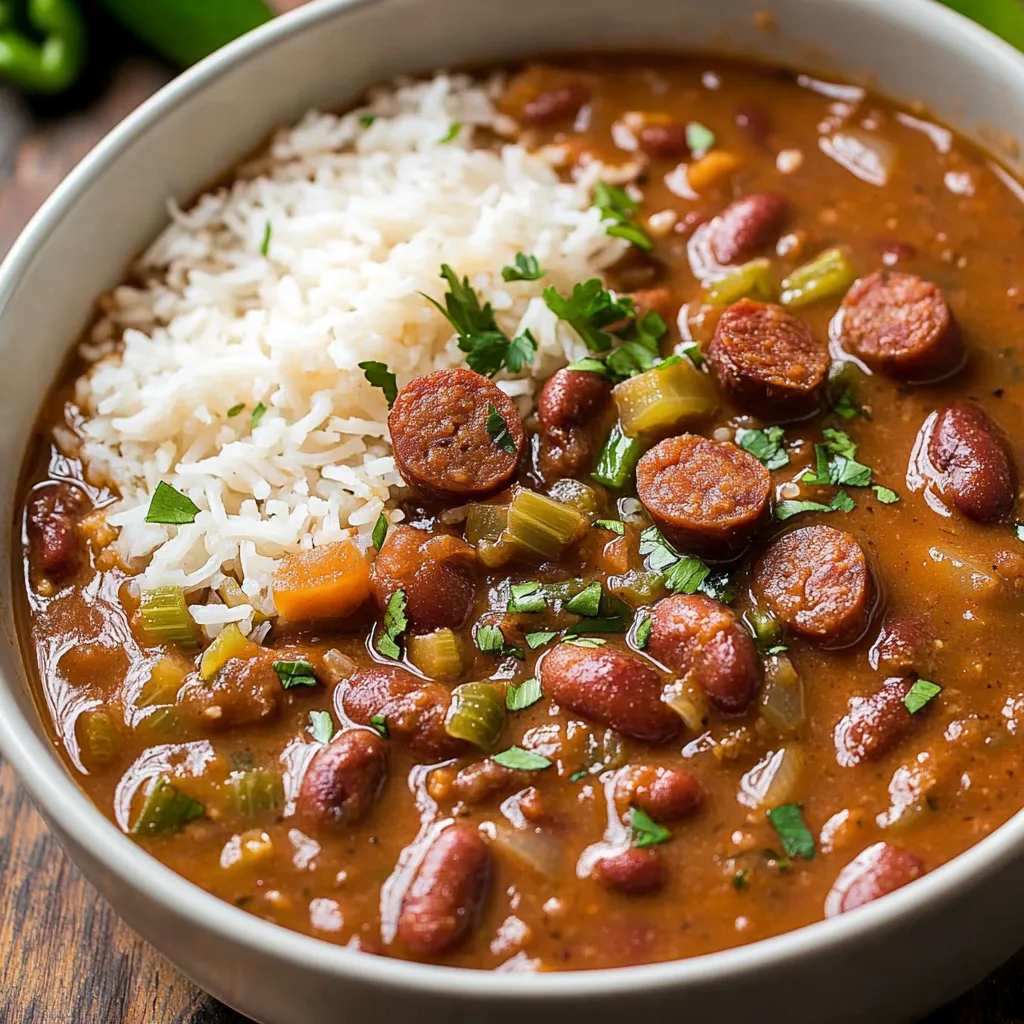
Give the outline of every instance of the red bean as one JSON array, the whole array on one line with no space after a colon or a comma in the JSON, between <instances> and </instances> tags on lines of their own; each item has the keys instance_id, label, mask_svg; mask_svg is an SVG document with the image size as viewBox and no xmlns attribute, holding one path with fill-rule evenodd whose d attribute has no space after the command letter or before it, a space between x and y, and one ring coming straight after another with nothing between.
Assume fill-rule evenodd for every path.
<instances>
[{"instance_id":1,"label":"red bean","mask_svg":"<svg viewBox=\"0 0 1024 1024\"><path fill-rule=\"evenodd\" d=\"M743 299L728 308L718 322L713 339L708 349L708 357L719 383L742 408L772 422L803 418L813 414L820 408L825 392L830 360L826 347L817 341L806 325L779 306Z\"/></svg>"},{"instance_id":2,"label":"red bean","mask_svg":"<svg viewBox=\"0 0 1024 1024\"><path fill-rule=\"evenodd\" d=\"M924 864L915 854L885 842L879 842L866 849L841 871L825 901L825 915L829 918L854 909L890 893L925 874Z\"/></svg>"},{"instance_id":3,"label":"red bean","mask_svg":"<svg viewBox=\"0 0 1024 1024\"><path fill-rule=\"evenodd\" d=\"M356 824L368 816L383 786L386 775L386 747L384 741L376 734L364 729L349 729L340 733L327 745L321 748L310 761L304 774L297 799L296 814L306 827L342 827Z\"/></svg>"},{"instance_id":4,"label":"red bean","mask_svg":"<svg viewBox=\"0 0 1024 1024\"><path fill-rule=\"evenodd\" d=\"M780 197L767 194L753 194L733 202L712 221L709 228L709 237L712 254L718 263L726 266L744 263L753 258L778 236L789 214L789 203Z\"/></svg>"},{"instance_id":5,"label":"red bean","mask_svg":"<svg viewBox=\"0 0 1024 1024\"><path fill-rule=\"evenodd\" d=\"M850 712L837 724L834 734L837 761L841 767L852 767L867 761L877 760L899 743L916 721L903 702L912 685L909 680L893 678L888 681L879 691L867 698L855 697L850 700Z\"/></svg>"},{"instance_id":6,"label":"red bean","mask_svg":"<svg viewBox=\"0 0 1024 1024\"><path fill-rule=\"evenodd\" d=\"M557 703L587 719L617 730L636 739L656 743L670 741L680 730L680 718L661 700L662 682L658 673L644 661L610 647L586 648L562 642L546 654L538 666L544 692Z\"/></svg>"},{"instance_id":7,"label":"red bean","mask_svg":"<svg viewBox=\"0 0 1024 1024\"><path fill-rule=\"evenodd\" d=\"M616 774L614 795L619 813L625 817L631 804L638 806L657 822L672 822L688 816L699 807L702 797L701 787L696 777L684 769L659 767L651 765L637 765L624 768Z\"/></svg>"},{"instance_id":8,"label":"red bean","mask_svg":"<svg viewBox=\"0 0 1024 1024\"><path fill-rule=\"evenodd\" d=\"M537 413L542 429L546 432L564 430L585 424L606 405L611 395L611 382L600 374L562 369L548 379L541 391L538 400Z\"/></svg>"},{"instance_id":9,"label":"red bean","mask_svg":"<svg viewBox=\"0 0 1024 1024\"><path fill-rule=\"evenodd\" d=\"M711 440L697 435L685 434L659 442L639 460L636 475L638 496L665 537L684 551L714 560L731 560L741 555L769 514L771 491L771 475L758 459L731 443Z\"/></svg>"},{"instance_id":10,"label":"red bean","mask_svg":"<svg viewBox=\"0 0 1024 1024\"><path fill-rule=\"evenodd\" d=\"M766 149L768 140L771 133L771 123L770 116L764 108L758 105L749 104L742 107L736 112L735 123L754 145L762 149Z\"/></svg>"},{"instance_id":11,"label":"red bean","mask_svg":"<svg viewBox=\"0 0 1024 1024\"><path fill-rule=\"evenodd\" d=\"M456 824L444 830L430 845L403 899L397 925L397 936L409 952L417 956L436 956L452 950L463 941L475 925L487 894L492 858L490 849L474 827Z\"/></svg>"},{"instance_id":12,"label":"red bean","mask_svg":"<svg viewBox=\"0 0 1024 1024\"><path fill-rule=\"evenodd\" d=\"M681 675L691 675L715 706L726 713L743 713L753 700L760 678L759 661L753 640L727 607L703 595L677 595L661 601L654 607L648 649L651 656Z\"/></svg>"},{"instance_id":13,"label":"red bean","mask_svg":"<svg viewBox=\"0 0 1024 1024\"><path fill-rule=\"evenodd\" d=\"M529 779L529 773L507 768L488 758L469 765L460 770L451 782L451 791L456 798L470 804L478 804L499 793L506 793L526 786Z\"/></svg>"},{"instance_id":14,"label":"red bean","mask_svg":"<svg viewBox=\"0 0 1024 1024\"><path fill-rule=\"evenodd\" d=\"M534 127L546 126L575 117L579 110L590 100L591 94L589 89L580 84L568 84L541 93L524 105L520 119L523 125Z\"/></svg>"},{"instance_id":15,"label":"red bean","mask_svg":"<svg viewBox=\"0 0 1024 1024\"><path fill-rule=\"evenodd\" d=\"M466 369L458 368L440 371L410 381L398 394L388 420L396 463L404 480L426 497L442 501L467 501L488 497L512 483L526 437L522 422L512 401L489 379ZM492 408L501 417L512 452L496 442L487 427Z\"/></svg>"},{"instance_id":16,"label":"red bean","mask_svg":"<svg viewBox=\"0 0 1024 1024\"><path fill-rule=\"evenodd\" d=\"M432 534L412 527L398 526L391 529L373 564L371 578L374 595L382 611L386 608L389 599L399 588L405 592L407 601L406 614L415 628L426 631L447 627L457 629L464 625L473 610L476 598L476 555L472 547L456 537L442 534Z\"/></svg>"},{"instance_id":17,"label":"red bean","mask_svg":"<svg viewBox=\"0 0 1024 1024\"><path fill-rule=\"evenodd\" d=\"M909 383L927 383L950 376L963 366L966 355L960 332L943 295L936 285L915 275L881 270L856 282L844 298L837 321L842 346L873 369Z\"/></svg>"},{"instance_id":18,"label":"red bean","mask_svg":"<svg viewBox=\"0 0 1024 1024\"><path fill-rule=\"evenodd\" d=\"M405 741L416 754L437 760L456 756L467 748L464 743L449 736L445 730L445 721L451 698L448 689L439 684L424 681L406 670L396 667L380 666L361 671L350 680L342 698L343 711L351 720L361 725L372 726L376 716L385 720L390 738Z\"/></svg>"},{"instance_id":19,"label":"red bean","mask_svg":"<svg viewBox=\"0 0 1024 1024\"><path fill-rule=\"evenodd\" d=\"M604 858L596 862L594 869L594 877L605 888L631 895L648 895L660 891L664 886L667 875L666 870L658 851L650 848L632 848L621 853Z\"/></svg>"},{"instance_id":20,"label":"red bean","mask_svg":"<svg viewBox=\"0 0 1024 1024\"><path fill-rule=\"evenodd\" d=\"M35 489L29 501L26 518L32 554L41 571L56 580L74 574L82 560L81 547L74 518L82 513L86 504L84 496L78 489L64 483L55 483Z\"/></svg>"},{"instance_id":21,"label":"red bean","mask_svg":"<svg viewBox=\"0 0 1024 1024\"><path fill-rule=\"evenodd\" d=\"M931 427L928 442L928 458L935 473L933 480L943 498L970 519L981 522L990 522L1012 514L1016 501L1018 476L1009 442L1003 431L979 405L966 401L958 401L939 411Z\"/></svg>"},{"instance_id":22,"label":"red bean","mask_svg":"<svg viewBox=\"0 0 1024 1024\"><path fill-rule=\"evenodd\" d=\"M755 570L754 587L759 602L796 634L823 647L834 648L849 646L861 638L869 625L874 589L866 558L860 544L848 533L821 525L798 529L777 540L764 555Z\"/></svg>"},{"instance_id":23,"label":"red bean","mask_svg":"<svg viewBox=\"0 0 1024 1024\"><path fill-rule=\"evenodd\" d=\"M873 669L892 675L928 674L931 670L935 646L935 637L930 625L913 611L887 614L878 639L869 652L869 661Z\"/></svg>"},{"instance_id":24,"label":"red bean","mask_svg":"<svg viewBox=\"0 0 1024 1024\"><path fill-rule=\"evenodd\" d=\"M671 123L669 124L653 124L642 127L637 134L637 142L640 150L654 157L678 159L688 157L690 152L687 137L687 125L682 123Z\"/></svg>"}]
</instances>

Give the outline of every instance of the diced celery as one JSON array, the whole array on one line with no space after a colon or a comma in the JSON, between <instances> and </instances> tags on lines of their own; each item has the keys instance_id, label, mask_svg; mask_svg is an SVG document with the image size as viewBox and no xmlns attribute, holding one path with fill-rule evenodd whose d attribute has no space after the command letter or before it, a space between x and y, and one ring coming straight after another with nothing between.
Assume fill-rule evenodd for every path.
<instances>
[{"instance_id":1,"label":"diced celery","mask_svg":"<svg viewBox=\"0 0 1024 1024\"><path fill-rule=\"evenodd\" d=\"M597 482L605 486L619 490L623 488L631 481L637 463L647 446L641 439L626 436L620 423L616 423L600 452L592 477Z\"/></svg>"},{"instance_id":2,"label":"diced celery","mask_svg":"<svg viewBox=\"0 0 1024 1024\"><path fill-rule=\"evenodd\" d=\"M284 804L284 793L283 778L280 771L263 769L256 769L250 771L234 772L225 783L225 789L229 805L234 812L246 817L251 817L262 813L279 810Z\"/></svg>"},{"instance_id":3,"label":"diced celery","mask_svg":"<svg viewBox=\"0 0 1024 1024\"><path fill-rule=\"evenodd\" d=\"M448 682L456 681L463 673L463 655L461 642L458 637L451 629L443 628L428 634L408 637L406 644L407 658L423 673L430 678Z\"/></svg>"},{"instance_id":4,"label":"diced celery","mask_svg":"<svg viewBox=\"0 0 1024 1024\"><path fill-rule=\"evenodd\" d=\"M204 815L205 810L204 806L178 789L167 776L159 776L152 784L134 825L131 830L133 835L150 836L176 833L189 822Z\"/></svg>"},{"instance_id":5,"label":"diced celery","mask_svg":"<svg viewBox=\"0 0 1024 1024\"><path fill-rule=\"evenodd\" d=\"M465 529L465 539L471 544L476 545L482 540L496 541L507 527L509 509L507 505L479 504L471 504L468 510Z\"/></svg>"},{"instance_id":6,"label":"diced celery","mask_svg":"<svg viewBox=\"0 0 1024 1024\"><path fill-rule=\"evenodd\" d=\"M757 606L753 606L747 610L744 617L756 641L761 648L766 649L780 642L782 635L782 627L778 620L769 612Z\"/></svg>"},{"instance_id":7,"label":"diced celery","mask_svg":"<svg viewBox=\"0 0 1024 1024\"><path fill-rule=\"evenodd\" d=\"M665 363L620 383L613 391L623 432L629 437L655 438L670 435L688 425L711 416L718 407L718 399L712 378L698 370L688 358L679 358Z\"/></svg>"},{"instance_id":8,"label":"diced celery","mask_svg":"<svg viewBox=\"0 0 1024 1024\"><path fill-rule=\"evenodd\" d=\"M782 281L781 305L797 308L846 292L857 276L847 251L842 247L827 249L809 262L799 267Z\"/></svg>"},{"instance_id":9,"label":"diced celery","mask_svg":"<svg viewBox=\"0 0 1024 1024\"><path fill-rule=\"evenodd\" d=\"M94 708L83 711L75 721L75 730L82 762L86 769L90 771L105 767L113 762L118 752L117 727L114 717L109 711L103 708Z\"/></svg>"},{"instance_id":10,"label":"diced celery","mask_svg":"<svg viewBox=\"0 0 1024 1024\"><path fill-rule=\"evenodd\" d=\"M574 508L582 514L589 520L593 518L599 513L601 502L599 493L581 481L571 478L565 478L555 482L549 490L549 495L552 499Z\"/></svg>"},{"instance_id":11,"label":"diced celery","mask_svg":"<svg viewBox=\"0 0 1024 1024\"><path fill-rule=\"evenodd\" d=\"M706 289L704 297L708 304L718 306L729 305L745 297L750 297L768 300L774 298L774 290L771 279L771 261L765 258L759 258L732 269L725 277L714 282Z\"/></svg>"},{"instance_id":12,"label":"diced celery","mask_svg":"<svg viewBox=\"0 0 1024 1024\"><path fill-rule=\"evenodd\" d=\"M522 487L513 498L509 513L508 537L521 548L548 560L557 558L566 547L583 532L585 525L583 517L576 509Z\"/></svg>"},{"instance_id":13,"label":"diced celery","mask_svg":"<svg viewBox=\"0 0 1024 1024\"><path fill-rule=\"evenodd\" d=\"M228 623L220 632L203 654L200 662L199 675L204 680L211 680L229 660L244 653L251 644L241 632L236 623Z\"/></svg>"},{"instance_id":14,"label":"diced celery","mask_svg":"<svg viewBox=\"0 0 1024 1024\"><path fill-rule=\"evenodd\" d=\"M197 644L196 633L186 604L184 592L180 587L167 586L142 591L139 613L144 642L155 645L174 643L187 648L194 648Z\"/></svg>"},{"instance_id":15,"label":"diced celery","mask_svg":"<svg viewBox=\"0 0 1024 1024\"><path fill-rule=\"evenodd\" d=\"M633 606L649 605L666 595L663 574L640 570L632 570L623 575L608 577L607 584L609 590Z\"/></svg>"},{"instance_id":16,"label":"diced celery","mask_svg":"<svg viewBox=\"0 0 1024 1024\"><path fill-rule=\"evenodd\" d=\"M494 745L505 723L506 713L505 699L501 688L495 684L484 682L474 682L460 685L454 689L446 721L446 731L452 737L470 742L483 749L489 749Z\"/></svg>"}]
</instances>

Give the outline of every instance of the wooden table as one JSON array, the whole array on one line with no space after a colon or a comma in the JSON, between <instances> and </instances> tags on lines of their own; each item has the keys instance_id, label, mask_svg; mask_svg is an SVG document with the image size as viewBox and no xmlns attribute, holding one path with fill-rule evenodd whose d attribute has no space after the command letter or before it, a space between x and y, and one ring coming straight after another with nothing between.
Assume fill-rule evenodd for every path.
<instances>
[{"instance_id":1,"label":"wooden table","mask_svg":"<svg viewBox=\"0 0 1024 1024\"><path fill-rule=\"evenodd\" d=\"M0 763L0 1024L245 1024L245 1019L199 991L121 922L77 871L35 811L8 764ZM10 90L0 90L0 253L5 252L37 206L98 139L172 75L168 68L136 52L122 39L105 44L106 68L77 107L68 110L52 103L30 105ZM1006 1024L1024 1022L1024 952L963 998L930 1018L928 1024ZM298 6L303 0L278 0L279 8Z\"/></svg>"}]
</instances>

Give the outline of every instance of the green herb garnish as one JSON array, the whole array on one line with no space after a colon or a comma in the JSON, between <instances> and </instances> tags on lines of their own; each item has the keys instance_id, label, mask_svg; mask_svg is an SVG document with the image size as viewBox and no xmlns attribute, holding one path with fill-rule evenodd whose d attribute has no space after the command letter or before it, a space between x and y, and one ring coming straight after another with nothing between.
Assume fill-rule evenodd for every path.
<instances>
[{"instance_id":1,"label":"green herb garnish","mask_svg":"<svg viewBox=\"0 0 1024 1024\"><path fill-rule=\"evenodd\" d=\"M606 644L607 641L598 637L576 636L567 636L562 642L570 645L588 649L597 648Z\"/></svg>"},{"instance_id":2,"label":"green herb garnish","mask_svg":"<svg viewBox=\"0 0 1024 1024\"><path fill-rule=\"evenodd\" d=\"M260 422L267 410L267 408L261 401L253 410L250 420L250 428L255 429Z\"/></svg>"},{"instance_id":3,"label":"green herb garnish","mask_svg":"<svg viewBox=\"0 0 1024 1024\"><path fill-rule=\"evenodd\" d=\"M635 644L638 650L645 650L648 645L653 625L653 618L647 615L637 628L635 634Z\"/></svg>"},{"instance_id":4,"label":"green herb garnish","mask_svg":"<svg viewBox=\"0 0 1024 1024\"><path fill-rule=\"evenodd\" d=\"M270 221L267 221L260 247L260 252L263 257L268 257L272 235L272 226Z\"/></svg>"},{"instance_id":5,"label":"green herb garnish","mask_svg":"<svg viewBox=\"0 0 1024 1024\"><path fill-rule=\"evenodd\" d=\"M492 756L491 760L504 767L517 770L534 771L546 769L552 765L552 761L542 755L514 746Z\"/></svg>"},{"instance_id":6,"label":"green herb garnish","mask_svg":"<svg viewBox=\"0 0 1024 1024\"><path fill-rule=\"evenodd\" d=\"M533 582L528 583L512 584L510 590L511 596L506 610L512 614L528 614L542 612L546 607L546 598L540 583Z\"/></svg>"},{"instance_id":7,"label":"green herb garnish","mask_svg":"<svg viewBox=\"0 0 1024 1024\"><path fill-rule=\"evenodd\" d=\"M378 734L383 739L390 739L390 731L387 716L382 714L373 714L370 719L370 725Z\"/></svg>"},{"instance_id":8,"label":"green herb garnish","mask_svg":"<svg viewBox=\"0 0 1024 1024\"><path fill-rule=\"evenodd\" d=\"M613 337L606 328L636 319L632 299L627 297L617 298L605 289L601 280L596 278L574 285L570 297L564 297L553 287L545 288L543 294L544 299L549 308L560 319L568 323L579 335L591 351L606 352L612 348Z\"/></svg>"},{"instance_id":9,"label":"green herb garnish","mask_svg":"<svg viewBox=\"0 0 1024 1024\"><path fill-rule=\"evenodd\" d=\"M603 592L601 584L595 581L590 583L581 591L565 603L565 610L586 617L594 617L598 615Z\"/></svg>"},{"instance_id":10,"label":"green herb garnish","mask_svg":"<svg viewBox=\"0 0 1024 1024\"><path fill-rule=\"evenodd\" d=\"M316 686L317 682L312 664L305 660L283 661L285 660L273 661L272 666L280 681L282 688L286 690L300 686Z\"/></svg>"},{"instance_id":11,"label":"green herb garnish","mask_svg":"<svg viewBox=\"0 0 1024 1024\"><path fill-rule=\"evenodd\" d=\"M492 403L489 408L486 426L488 434L497 446L510 455L514 455L518 452L515 440L509 432L507 423Z\"/></svg>"},{"instance_id":12,"label":"green herb garnish","mask_svg":"<svg viewBox=\"0 0 1024 1024\"><path fill-rule=\"evenodd\" d=\"M775 517L781 521L785 520L797 514L808 512L819 512L828 513L838 511L849 512L856 507L854 502L845 491L840 490L828 505L812 501L798 500L784 501L778 504L775 509Z\"/></svg>"},{"instance_id":13,"label":"green herb garnish","mask_svg":"<svg viewBox=\"0 0 1024 1024\"><path fill-rule=\"evenodd\" d=\"M710 568L702 561L695 557L689 556L680 559L665 575L664 580L666 587L674 593L693 594L697 592L710 573Z\"/></svg>"},{"instance_id":14,"label":"green herb garnish","mask_svg":"<svg viewBox=\"0 0 1024 1024\"><path fill-rule=\"evenodd\" d=\"M391 409L397 397L398 389L396 377L383 362L368 360L357 364L359 368L363 370L364 376L370 385L381 389L387 402L388 408Z\"/></svg>"},{"instance_id":15,"label":"green herb garnish","mask_svg":"<svg viewBox=\"0 0 1024 1024\"><path fill-rule=\"evenodd\" d=\"M504 266L502 270L502 277L505 282L522 281L535 281L541 278L547 272L540 268L539 263L536 257L518 252L514 259L514 266Z\"/></svg>"},{"instance_id":16,"label":"green herb garnish","mask_svg":"<svg viewBox=\"0 0 1024 1024\"><path fill-rule=\"evenodd\" d=\"M725 570L715 573L701 560L692 556L681 557L656 527L652 526L645 529L641 534L639 553L646 557L649 570L662 574L665 587L676 593L691 594L700 592L716 600L729 604L735 597L731 576Z\"/></svg>"},{"instance_id":17,"label":"green herb garnish","mask_svg":"<svg viewBox=\"0 0 1024 1024\"><path fill-rule=\"evenodd\" d=\"M590 775L587 769L581 769L574 772L568 777L568 782L573 783L577 782Z\"/></svg>"},{"instance_id":18,"label":"green herb garnish","mask_svg":"<svg viewBox=\"0 0 1024 1024\"><path fill-rule=\"evenodd\" d=\"M372 543L375 550L380 551L386 538L389 528L389 522L386 516L382 512L379 516L374 526L371 536Z\"/></svg>"},{"instance_id":19,"label":"green herb garnish","mask_svg":"<svg viewBox=\"0 0 1024 1024\"><path fill-rule=\"evenodd\" d=\"M595 184L594 195L594 203L600 211L603 220L614 221L606 230L607 235L624 238L642 251L649 252L654 248L653 243L642 227L632 219L640 207L625 190L599 181Z\"/></svg>"},{"instance_id":20,"label":"green herb garnish","mask_svg":"<svg viewBox=\"0 0 1024 1024\"><path fill-rule=\"evenodd\" d=\"M234 405L228 409L226 414L228 418L233 418L242 412L245 407L245 403L239 403Z\"/></svg>"},{"instance_id":21,"label":"green herb garnish","mask_svg":"<svg viewBox=\"0 0 1024 1024\"><path fill-rule=\"evenodd\" d=\"M800 857L806 860L812 860L816 851L815 840L803 821L800 804L783 804L768 811L768 818L779 837L786 855L791 858Z\"/></svg>"},{"instance_id":22,"label":"green herb garnish","mask_svg":"<svg viewBox=\"0 0 1024 1024\"><path fill-rule=\"evenodd\" d=\"M887 487L880 485L874 485L872 489L878 501L884 504L893 504L900 500L899 495L893 490Z\"/></svg>"},{"instance_id":23,"label":"green herb garnish","mask_svg":"<svg viewBox=\"0 0 1024 1024\"><path fill-rule=\"evenodd\" d=\"M400 590L394 592L388 599L383 622L383 632L377 639L377 650L386 657L397 659L401 656L400 638L408 627L408 621L406 613L407 597L404 590Z\"/></svg>"},{"instance_id":24,"label":"green herb garnish","mask_svg":"<svg viewBox=\"0 0 1024 1024\"><path fill-rule=\"evenodd\" d=\"M375 114L364 114L359 116L358 121L359 125L364 128L368 128L374 123L377 118Z\"/></svg>"},{"instance_id":25,"label":"green herb garnish","mask_svg":"<svg viewBox=\"0 0 1024 1024\"><path fill-rule=\"evenodd\" d=\"M184 525L193 523L200 509L189 497L165 482L160 480L152 496L145 520L148 523L156 523L170 525Z\"/></svg>"},{"instance_id":26,"label":"green herb garnish","mask_svg":"<svg viewBox=\"0 0 1024 1024\"><path fill-rule=\"evenodd\" d=\"M757 458L770 470L779 469L789 464L790 458L783 444L784 432L781 427L773 426L763 430L740 428L736 433L736 444Z\"/></svg>"},{"instance_id":27,"label":"green herb garnish","mask_svg":"<svg viewBox=\"0 0 1024 1024\"><path fill-rule=\"evenodd\" d=\"M625 535L625 524L617 520L609 520L599 519L594 522L594 526L601 529L607 530L620 536Z\"/></svg>"},{"instance_id":28,"label":"green herb garnish","mask_svg":"<svg viewBox=\"0 0 1024 1024\"><path fill-rule=\"evenodd\" d=\"M544 645L554 639L558 634L553 631L536 631L525 634L525 641L530 649L536 649Z\"/></svg>"},{"instance_id":29,"label":"green herb garnish","mask_svg":"<svg viewBox=\"0 0 1024 1024\"><path fill-rule=\"evenodd\" d=\"M318 742L325 745L329 743L335 732L334 720L329 712L320 710L309 711L310 725L310 731L314 739Z\"/></svg>"},{"instance_id":30,"label":"green herb garnish","mask_svg":"<svg viewBox=\"0 0 1024 1024\"><path fill-rule=\"evenodd\" d=\"M697 369L702 368L707 361L698 343L694 341L686 341L677 346L679 354L688 358Z\"/></svg>"},{"instance_id":31,"label":"green herb garnish","mask_svg":"<svg viewBox=\"0 0 1024 1024\"><path fill-rule=\"evenodd\" d=\"M866 409L858 402L856 390L852 385L844 389L837 400L833 403L832 410L841 417L848 420L859 418L870 419Z\"/></svg>"},{"instance_id":32,"label":"green herb garnish","mask_svg":"<svg viewBox=\"0 0 1024 1024\"><path fill-rule=\"evenodd\" d=\"M494 625L483 625L476 630L474 639L479 650L484 653L494 654L500 657L512 656L520 660L524 660L524 651L520 646L506 644L501 628Z\"/></svg>"},{"instance_id":33,"label":"green herb garnish","mask_svg":"<svg viewBox=\"0 0 1024 1024\"><path fill-rule=\"evenodd\" d=\"M526 709L540 700L542 696L541 683L535 676L518 684L510 683L506 691L506 708L510 711L518 711Z\"/></svg>"},{"instance_id":34,"label":"green herb garnish","mask_svg":"<svg viewBox=\"0 0 1024 1024\"><path fill-rule=\"evenodd\" d=\"M686 125L686 143L692 154L702 154L708 151L716 144L716 134L700 122L691 122Z\"/></svg>"},{"instance_id":35,"label":"green herb garnish","mask_svg":"<svg viewBox=\"0 0 1024 1024\"><path fill-rule=\"evenodd\" d=\"M629 822L634 846L641 849L667 842L671 837L671 832L658 824L645 812L637 806L632 806Z\"/></svg>"},{"instance_id":36,"label":"green herb garnish","mask_svg":"<svg viewBox=\"0 0 1024 1024\"><path fill-rule=\"evenodd\" d=\"M455 139L459 133L462 127L461 122L452 122L445 134L437 140L441 144L449 142Z\"/></svg>"},{"instance_id":37,"label":"green herb garnish","mask_svg":"<svg viewBox=\"0 0 1024 1024\"><path fill-rule=\"evenodd\" d=\"M929 702L941 692L941 686L933 682L918 678L903 698L903 702L910 714L915 714L925 707Z\"/></svg>"},{"instance_id":38,"label":"green herb garnish","mask_svg":"<svg viewBox=\"0 0 1024 1024\"><path fill-rule=\"evenodd\" d=\"M749 883L748 881L749 873L748 869L744 868L735 872L732 878L732 884L735 889L740 890L747 888Z\"/></svg>"}]
</instances>

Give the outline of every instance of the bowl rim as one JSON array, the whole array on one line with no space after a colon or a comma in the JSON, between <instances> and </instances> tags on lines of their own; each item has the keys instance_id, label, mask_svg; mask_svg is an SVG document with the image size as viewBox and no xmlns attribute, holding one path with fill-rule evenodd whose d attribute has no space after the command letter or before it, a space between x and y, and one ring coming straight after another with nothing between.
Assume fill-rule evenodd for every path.
<instances>
[{"instance_id":1,"label":"bowl rim","mask_svg":"<svg viewBox=\"0 0 1024 1024\"><path fill-rule=\"evenodd\" d=\"M790 959L835 951L884 930L901 918L923 913L926 904L946 902L985 876L994 874L1018 858L1024 838L1024 809L967 850L915 882L853 913L815 922L777 936L689 958L636 966L555 972L502 972L420 963L364 953L273 924L220 899L175 872L134 843L87 798L52 749L36 733L14 697L12 685L0 675L0 748L44 815L95 859L154 903L215 938L290 965L327 974L341 981L366 979L407 992L458 998L494 998L516 1002L621 994L640 985L655 991L679 988L689 983L712 984L737 975L770 970ZM161 88L109 132L52 192L21 233L0 265L0 313L4 310L35 257L63 216L109 165L174 108L256 54L318 24L384 0L320 0L277 17L211 55ZM857 16L901 23L915 32L929 20L958 36L961 48L1012 69L1024 81L1024 55L987 30L934 0L830 0L835 4L856 9Z\"/></svg>"}]
</instances>

